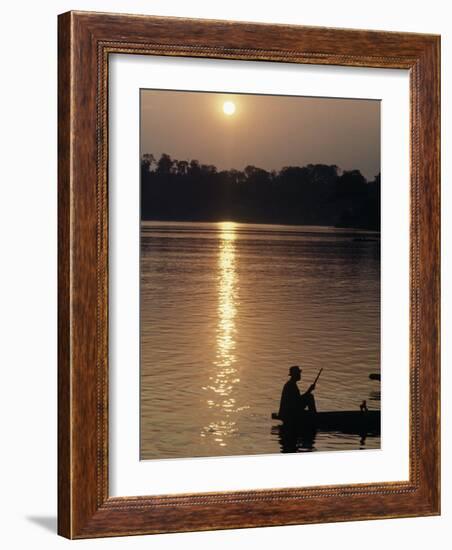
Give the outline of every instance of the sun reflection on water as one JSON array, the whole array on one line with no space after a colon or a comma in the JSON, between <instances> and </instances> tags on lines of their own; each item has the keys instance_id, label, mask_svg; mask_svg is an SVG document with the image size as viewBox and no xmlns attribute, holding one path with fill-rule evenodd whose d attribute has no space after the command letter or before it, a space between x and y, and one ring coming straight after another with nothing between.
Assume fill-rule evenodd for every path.
<instances>
[{"instance_id":1,"label":"sun reflection on water","mask_svg":"<svg viewBox=\"0 0 452 550\"><path fill-rule=\"evenodd\" d=\"M232 222L223 222L218 225L220 229L219 242L218 267L218 317L216 333L216 357L214 362L215 374L209 377L209 385L203 389L209 390L210 396L206 402L209 409L216 412L215 419L205 426L201 432L202 438L211 433L220 446L227 446L227 438L237 432L236 423L231 417L232 414L243 409L238 407L234 395L234 386L240 382L236 365L236 319L238 303L238 285L236 251L236 224Z\"/></svg>"}]
</instances>

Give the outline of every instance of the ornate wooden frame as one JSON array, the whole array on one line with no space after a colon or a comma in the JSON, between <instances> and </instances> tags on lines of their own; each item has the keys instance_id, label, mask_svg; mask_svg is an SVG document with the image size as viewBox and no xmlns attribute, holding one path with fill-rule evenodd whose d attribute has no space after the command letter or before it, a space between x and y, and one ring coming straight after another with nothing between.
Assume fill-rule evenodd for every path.
<instances>
[{"instance_id":1,"label":"ornate wooden frame","mask_svg":"<svg viewBox=\"0 0 452 550\"><path fill-rule=\"evenodd\" d=\"M59 406L58 532L65 537L76 538L294 524L440 514L440 374L439 370L440 184L440 37L431 35L231 22L83 12L69 12L59 16L58 172L59 242L58 392ZM110 53L180 56L405 69L410 71L411 134L410 322L410 481L385 483L142 497L108 497L108 231L107 116L108 62Z\"/></svg>"}]
</instances>

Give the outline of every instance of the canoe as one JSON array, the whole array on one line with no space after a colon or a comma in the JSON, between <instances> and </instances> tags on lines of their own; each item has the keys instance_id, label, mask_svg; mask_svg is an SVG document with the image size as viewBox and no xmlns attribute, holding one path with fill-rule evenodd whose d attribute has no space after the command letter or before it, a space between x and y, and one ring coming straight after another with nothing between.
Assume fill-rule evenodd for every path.
<instances>
[{"instance_id":1,"label":"canoe","mask_svg":"<svg viewBox=\"0 0 452 550\"><path fill-rule=\"evenodd\" d=\"M380 435L381 426L380 417L380 411L333 411L312 413L312 412L305 411L290 425L301 431L312 430L327 432L340 432L350 434L359 434ZM275 420L281 420L277 413L272 413L271 417Z\"/></svg>"}]
</instances>

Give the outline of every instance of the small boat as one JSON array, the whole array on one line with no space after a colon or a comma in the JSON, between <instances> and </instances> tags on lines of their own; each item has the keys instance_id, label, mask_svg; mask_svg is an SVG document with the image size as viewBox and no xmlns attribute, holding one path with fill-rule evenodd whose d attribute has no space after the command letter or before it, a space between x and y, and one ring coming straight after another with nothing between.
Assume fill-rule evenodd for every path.
<instances>
[{"instance_id":1,"label":"small boat","mask_svg":"<svg viewBox=\"0 0 452 550\"><path fill-rule=\"evenodd\" d=\"M310 431L339 432L348 434L369 435L380 435L381 426L379 410L365 411L341 411L315 412L304 411L300 415L290 426L295 428L298 431ZM272 413L271 418L275 420L281 420L277 413Z\"/></svg>"}]
</instances>

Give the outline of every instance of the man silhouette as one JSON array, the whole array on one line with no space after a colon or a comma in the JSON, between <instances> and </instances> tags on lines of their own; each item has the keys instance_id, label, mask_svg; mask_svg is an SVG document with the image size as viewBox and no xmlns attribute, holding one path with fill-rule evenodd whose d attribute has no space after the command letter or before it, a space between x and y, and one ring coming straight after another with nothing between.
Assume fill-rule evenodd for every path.
<instances>
[{"instance_id":1,"label":"man silhouette","mask_svg":"<svg viewBox=\"0 0 452 550\"><path fill-rule=\"evenodd\" d=\"M301 369L297 366L291 366L289 370L290 379L285 384L282 391L279 413L279 418L286 423L290 423L299 420L301 412L307 408L310 412L316 412L316 406L314 397L312 393L315 389L315 383L312 384L304 394L301 395L297 383L301 378Z\"/></svg>"}]
</instances>

